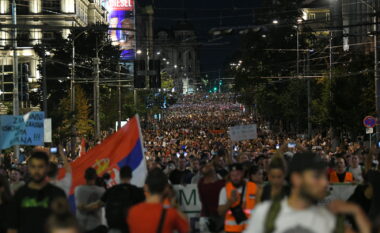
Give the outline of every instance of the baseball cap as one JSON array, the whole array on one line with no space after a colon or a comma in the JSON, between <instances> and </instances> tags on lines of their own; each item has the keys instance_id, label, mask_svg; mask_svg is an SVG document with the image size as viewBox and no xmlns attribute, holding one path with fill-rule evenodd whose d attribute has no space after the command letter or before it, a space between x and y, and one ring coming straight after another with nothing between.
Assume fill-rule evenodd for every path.
<instances>
[{"instance_id":1,"label":"baseball cap","mask_svg":"<svg viewBox=\"0 0 380 233\"><path fill-rule=\"evenodd\" d=\"M230 165L229 169L231 170L229 171L235 171L236 170L243 171L244 170L242 164L238 163L236 163L231 165Z\"/></svg>"},{"instance_id":2,"label":"baseball cap","mask_svg":"<svg viewBox=\"0 0 380 233\"><path fill-rule=\"evenodd\" d=\"M302 172L308 170L323 170L327 168L327 164L322 160L320 156L314 153L310 152L303 152L301 153L296 153L293 157L290 163L289 168L289 174L293 173L294 172Z\"/></svg>"}]
</instances>

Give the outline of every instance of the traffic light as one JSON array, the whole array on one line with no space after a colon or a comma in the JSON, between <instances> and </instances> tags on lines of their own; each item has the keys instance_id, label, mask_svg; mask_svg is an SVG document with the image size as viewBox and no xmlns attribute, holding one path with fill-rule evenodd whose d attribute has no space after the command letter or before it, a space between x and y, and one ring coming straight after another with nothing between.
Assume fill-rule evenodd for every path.
<instances>
[{"instance_id":1,"label":"traffic light","mask_svg":"<svg viewBox=\"0 0 380 233\"><path fill-rule=\"evenodd\" d=\"M214 87L213 91L214 89L214 92L217 92L218 88L216 87Z\"/></svg>"},{"instance_id":2,"label":"traffic light","mask_svg":"<svg viewBox=\"0 0 380 233\"><path fill-rule=\"evenodd\" d=\"M29 66L27 63L22 63L21 66L20 72L19 91L19 95L20 101L28 101L29 99L29 86L28 79L30 75Z\"/></svg>"},{"instance_id":3,"label":"traffic light","mask_svg":"<svg viewBox=\"0 0 380 233\"><path fill-rule=\"evenodd\" d=\"M135 60L134 67L134 87L137 88L146 88L147 84L145 80L147 74L148 76L149 74L149 88L161 88L161 73L160 60L150 60L149 63L149 70L147 73L146 61L144 60Z\"/></svg>"}]
</instances>

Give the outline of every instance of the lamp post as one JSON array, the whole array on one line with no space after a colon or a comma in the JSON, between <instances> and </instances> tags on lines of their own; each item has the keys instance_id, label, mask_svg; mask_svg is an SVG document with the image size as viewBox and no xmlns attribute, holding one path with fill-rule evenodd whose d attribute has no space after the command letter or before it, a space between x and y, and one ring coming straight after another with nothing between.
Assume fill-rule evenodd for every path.
<instances>
[{"instance_id":1,"label":"lamp post","mask_svg":"<svg viewBox=\"0 0 380 233\"><path fill-rule=\"evenodd\" d=\"M18 79L19 81L18 72L18 68L17 41L17 27L16 29L17 21L17 8L16 1L14 0L12 2L12 23L15 27L13 30L12 36L13 44L13 115L18 117L20 109L19 102L19 96ZM14 154L18 161L20 150L19 152L19 147L17 144L14 148Z\"/></svg>"},{"instance_id":2,"label":"lamp post","mask_svg":"<svg viewBox=\"0 0 380 233\"><path fill-rule=\"evenodd\" d=\"M72 70L70 83L71 97L71 110L73 115L73 119L75 119L75 40L85 33L85 31L82 31L72 39ZM71 155L73 158L75 153L76 147L76 140L75 133L76 135L75 121L72 125L72 129L71 146Z\"/></svg>"},{"instance_id":3,"label":"lamp post","mask_svg":"<svg viewBox=\"0 0 380 233\"><path fill-rule=\"evenodd\" d=\"M99 66L100 64L99 53L106 45L106 44L100 47L101 48L96 49L96 58L94 58L95 72L94 92L94 113L95 129L96 140L101 140L100 135L100 89L99 85L100 79L99 81L100 75L100 70Z\"/></svg>"}]
</instances>

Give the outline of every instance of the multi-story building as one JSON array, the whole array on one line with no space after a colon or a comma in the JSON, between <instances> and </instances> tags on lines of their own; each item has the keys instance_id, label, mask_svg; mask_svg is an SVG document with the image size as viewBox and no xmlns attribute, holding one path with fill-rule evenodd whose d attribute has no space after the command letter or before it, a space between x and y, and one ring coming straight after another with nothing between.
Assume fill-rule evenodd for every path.
<instances>
[{"instance_id":1,"label":"multi-story building","mask_svg":"<svg viewBox=\"0 0 380 233\"><path fill-rule=\"evenodd\" d=\"M185 94L192 93L196 90L196 81L200 76L200 62L198 56L199 43L198 43L194 28L186 19L178 22L171 30L162 29L157 31L154 44L157 56L159 56L161 60L161 71L169 73L174 79L175 91Z\"/></svg>"},{"instance_id":2,"label":"multi-story building","mask_svg":"<svg viewBox=\"0 0 380 233\"><path fill-rule=\"evenodd\" d=\"M69 27L82 27L97 23L107 23L107 13L100 0L16 0L17 10L17 23L20 27L17 33L18 46L17 50L20 66L27 64L29 75L29 82L36 82L40 77L37 67L39 62L39 58L33 48L34 45L41 43L47 43L54 38L57 32L62 33L62 36L65 38L69 35L70 31ZM0 81L4 81L4 76L11 75L12 67L12 58L13 54L12 47L12 29L8 26L12 24L12 0L0 0L0 48L2 47L1 53L0 70L2 74ZM4 84L0 88L4 89Z\"/></svg>"},{"instance_id":3,"label":"multi-story building","mask_svg":"<svg viewBox=\"0 0 380 233\"><path fill-rule=\"evenodd\" d=\"M356 48L365 48L364 51L368 52L373 49L371 45L373 39L372 37L374 33L373 24L374 9L380 10L380 0L338 0L337 5L341 8L342 14L343 35L344 37L343 45L346 51L351 47Z\"/></svg>"}]
</instances>

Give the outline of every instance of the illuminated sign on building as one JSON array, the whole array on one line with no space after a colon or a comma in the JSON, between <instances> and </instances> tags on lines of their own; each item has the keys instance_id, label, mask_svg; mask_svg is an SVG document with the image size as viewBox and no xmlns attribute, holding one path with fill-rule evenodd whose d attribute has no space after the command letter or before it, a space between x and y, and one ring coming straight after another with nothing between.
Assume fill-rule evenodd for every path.
<instances>
[{"instance_id":1,"label":"illuminated sign on building","mask_svg":"<svg viewBox=\"0 0 380 233\"><path fill-rule=\"evenodd\" d=\"M134 0L104 0L103 4L108 11L109 15L108 20L110 28L116 28L135 29L135 20L134 9L135 7ZM135 44L136 46L135 37L135 32L128 30L111 30L110 34L113 45L120 46L121 51L121 58L124 60L133 60L135 57Z\"/></svg>"}]
</instances>

